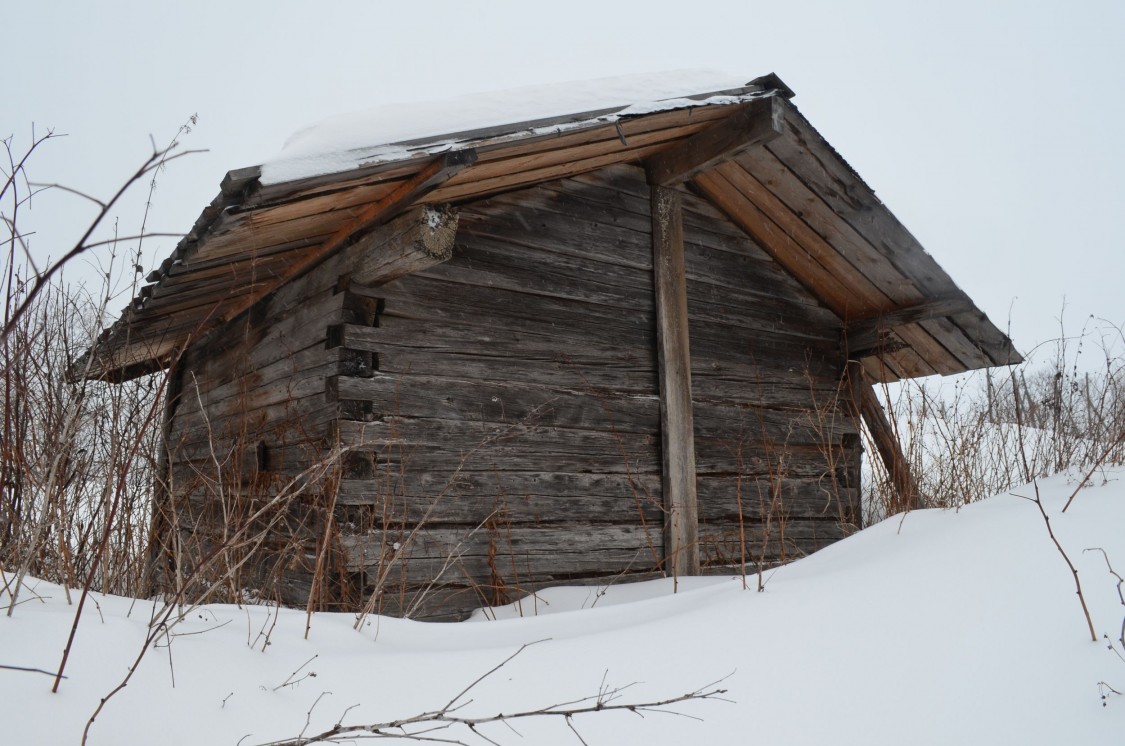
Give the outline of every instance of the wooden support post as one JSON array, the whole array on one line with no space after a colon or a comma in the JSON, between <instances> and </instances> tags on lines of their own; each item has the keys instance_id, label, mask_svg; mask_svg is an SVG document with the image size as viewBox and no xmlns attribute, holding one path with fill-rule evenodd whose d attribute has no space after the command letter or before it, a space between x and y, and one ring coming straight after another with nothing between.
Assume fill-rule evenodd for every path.
<instances>
[{"instance_id":1,"label":"wooden support post","mask_svg":"<svg viewBox=\"0 0 1125 746\"><path fill-rule=\"evenodd\" d=\"M691 386L687 302L680 193L672 189L652 185L651 209L662 431L665 571L675 577L699 574L698 522Z\"/></svg>"},{"instance_id":2,"label":"wooden support post","mask_svg":"<svg viewBox=\"0 0 1125 746\"><path fill-rule=\"evenodd\" d=\"M910 470L909 465L881 404L870 382L864 379L862 363L852 360L847 363L846 376L855 413L865 423L888 473L898 502L892 506L892 512L902 512L918 507L918 489Z\"/></svg>"}]
</instances>

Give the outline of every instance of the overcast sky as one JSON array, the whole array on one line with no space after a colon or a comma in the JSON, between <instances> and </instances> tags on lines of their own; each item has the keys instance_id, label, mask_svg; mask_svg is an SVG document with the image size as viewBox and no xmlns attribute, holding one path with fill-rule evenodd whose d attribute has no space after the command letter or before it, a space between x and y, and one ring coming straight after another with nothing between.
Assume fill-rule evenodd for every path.
<instances>
[{"instance_id":1,"label":"overcast sky","mask_svg":"<svg viewBox=\"0 0 1125 746\"><path fill-rule=\"evenodd\" d=\"M216 193L224 172L270 159L294 131L331 115L406 101L442 99L473 92L588 78L689 68L715 69L749 79L774 71L798 94L794 102L946 269L1002 329L1010 323L1017 346L1025 351L1056 334L1064 300L1071 332L1090 314L1125 324L1125 135L1125 1L991 2L723 2L707 0L624 2L307 2L67 2L2 0L6 73L0 100L0 136L15 135L14 149L26 148L33 126L69 135L48 145L32 162L33 176L107 196L150 152L150 136L165 144L193 113L200 119L182 146L210 151L173 164L160 178L149 229L184 232ZM39 256L61 254L89 208L59 193L35 201L33 247ZM170 253L176 240L163 238L145 246L145 268ZM136 231L140 212L127 206L120 211L122 233Z\"/></svg>"}]
</instances>

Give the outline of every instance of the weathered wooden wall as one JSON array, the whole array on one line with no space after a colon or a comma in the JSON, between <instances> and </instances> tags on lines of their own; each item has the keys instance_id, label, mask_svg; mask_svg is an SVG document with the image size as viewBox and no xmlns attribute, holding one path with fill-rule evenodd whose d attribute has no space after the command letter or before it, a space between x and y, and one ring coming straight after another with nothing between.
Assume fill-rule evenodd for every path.
<instances>
[{"instance_id":1,"label":"weathered wooden wall","mask_svg":"<svg viewBox=\"0 0 1125 746\"><path fill-rule=\"evenodd\" d=\"M702 564L713 571L732 566L766 566L795 559L841 538L858 527L860 446L858 427L841 384L840 321L785 272L762 249L704 200L684 197L685 244Z\"/></svg>"},{"instance_id":2,"label":"weathered wooden wall","mask_svg":"<svg viewBox=\"0 0 1125 746\"><path fill-rule=\"evenodd\" d=\"M374 302L341 289L332 273L316 271L286 286L248 314L223 327L189 349L174 371L175 396L167 435L170 469L167 496L160 507L165 524L180 528L166 548L170 567L184 578L206 564L207 570L196 580L208 585L227 572L229 585L262 589L267 598L303 604L312 588L334 474L330 433L336 425L337 407L326 394L327 382L343 369L360 367L366 361L327 346L330 331L345 322L364 324L375 320ZM255 534L272 521L279 521L264 541L247 544L245 537L230 538L244 528ZM264 511L251 525L250 518L280 494L277 508ZM236 570L230 569L253 551L254 559ZM331 601L327 586L316 590L323 601Z\"/></svg>"},{"instance_id":3,"label":"weathered wooden wall","mask_svg":"<svg viewBox=\"0 0 1125 746\"><path fill-rule=\"evenodd\" d=\"M345 539L351 567L360 573L367 594L383 586L382 611L420 615L466 611L485 603L506 602L545 584L655 570L662 560L658 399L654 342L651 242L647 216L622 213L616 191L570 179L462 207L456 249L450 261L370 291L384 303L377 328L346 329L346 346L370 351L378 357L378 372L370 377L340 377L336 383L341 400L370 402L372 423L340 422L344 440L372 444L367 464L352 463L338 498L359 530Z\"/></svg>"},{"instance_id":4,"label":"weathered wooden wall","mask_svg":"<svg viewBox=\"0 0 1125 746\"><path fill-rule=\"evenodd\" d=\"M180 364L182 389L171 422L173 516L191 552L207 551L239 515L279 492L287 481L343 446L352 450L309 482L246 574L283 602L355 607L374 597L377 612L446 619L554 582L603 581L663 569L660 425L655 338L649 188L639 168L621 166L463 205L453 257L385 284L365 284L349 275L362 257L348 250L308 273L194 347ZM856 519L859 446L853 419L835 403L841 369L838 319L817 304L738 228L701 200L684 193L684 222L703 565L713 570L793 559L841 536ZM312 583L318 568L329 581Z\"/></svg>"}]
</instances>

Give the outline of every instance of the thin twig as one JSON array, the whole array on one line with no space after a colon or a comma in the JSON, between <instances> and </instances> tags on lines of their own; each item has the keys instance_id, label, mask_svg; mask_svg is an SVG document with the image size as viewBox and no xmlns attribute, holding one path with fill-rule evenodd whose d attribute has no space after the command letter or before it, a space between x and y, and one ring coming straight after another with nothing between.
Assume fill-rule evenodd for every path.
<instances>
[{"instance_id":1,"label":"thin twig","mask_svg":"<svg viewBox=\"0 0 1125 746\"><path fill-rule=\"evenodd\" d=\"M610 688L603 681L596 694L535 709L477 717L456 714L474 700L464 698L475 688L509 663L530 646L543 640L523 645L515 652L471 682L439 709L419 713L409 717L384 722L348 725L337 723L331 728L311 736L304 736L305 728L297 738L269 742L260 746L305 746L318 743L338 743L346 741L386 738L468 745L460 738L434 735L455 727L465 728L476 737L496 746L501 745L481 731L481 726L501 723L510 728L513 721L528 719L562 718L569 729L586 745L573 723L575 716L612 711L626 711L642 716L646 713L662 713L700 719L687 714L665 709L671 705L687 701L711 699L730 701L723 696L728 691L717 686L729 676L683 694L658 700L635 702L620 702L623 692L633 685Z\"/></svg>"},{"instance_id":2,"label":"thin twig","mask_svg":"<svg viewBox=\"0 0 1125 746\"><path fill-rule=\"evenodd\" d=\"M0 340L6 339L39 294L67 263L87 250L90 237L106 218L112 208L133 185L154 169L183 156L204 152L199 150L188 150L172 156L165 150L154 152L131 177L129 177L108 202L103 202L78 191L58 185L58 188L83 196L101 206L99 212L88 226L86 230L70 250L44 272L36 274L35 280L31 288L8 319L0 336Z\"/></svg>"},{"instance_id":3,"label":"thin twig","mask_svg":"<svg viewBox=\"0 0 1125 746\"><path fill-rule=\"evenodd\" d=\"M0 669L26 672L41 673L53 677L55 676L55 672L43 670L38 668L17 666L2 664L0 664ZM67 678L65 675L63 678Z\"/></svg>"}]
</instances>

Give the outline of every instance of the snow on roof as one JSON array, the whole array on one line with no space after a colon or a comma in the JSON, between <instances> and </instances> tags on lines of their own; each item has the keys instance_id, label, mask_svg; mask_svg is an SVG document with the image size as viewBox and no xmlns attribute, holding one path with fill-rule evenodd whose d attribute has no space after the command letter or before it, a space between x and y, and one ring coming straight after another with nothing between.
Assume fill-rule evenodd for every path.
<instances>
[{"instance_id":1,"label":"snow on roof","mask_svg":"<svg viewBox=\"0 0 1125 746\"><path fill-rule=\"evenodd\" d=\"M709 70L685 70L648 74L640 74L524 87L464 95L444 100L382 105L378 108L331 117L292 135L275 157L261 165L261 183L270 184L349 170L369 163L402 159L421 150L433 152L454 147L456 137L427 143L426 148L410 147L409 143L499 125L548 119L581 112L591 112L619 106L623 109L605 117L609 122L617 117L705 103L731 103L731 97L702 101L683 98L700 92L728 90L746 85L744 78ZM564 125L553 123L553 129L565 129Z\"/></svg>"}]
</instances>

